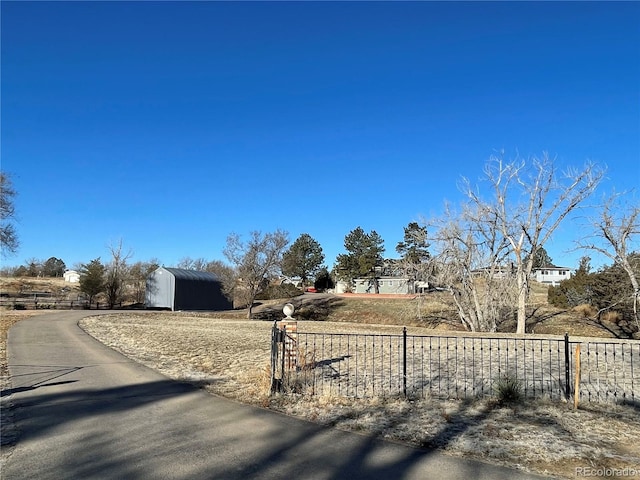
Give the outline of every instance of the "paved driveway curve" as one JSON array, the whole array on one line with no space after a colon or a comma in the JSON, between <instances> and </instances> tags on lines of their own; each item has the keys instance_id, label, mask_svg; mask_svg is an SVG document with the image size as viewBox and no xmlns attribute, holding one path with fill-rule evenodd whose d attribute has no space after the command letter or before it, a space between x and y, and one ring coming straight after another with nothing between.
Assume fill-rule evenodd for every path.
<instances>
[{"instance_id":1,"label":"paved driveway curve","mask_svg":"<svg viewBox=\"0 0 640 480\"><path fill-rule=\"evenodd\" d=\"M43 480L79 479L186 479L327 479L385 479L522 479L539 477L479 462L447 457L437 452L416 449L355 434L322 427L300 420L210 395L192 386L176 382L126 358L96 341L81 330L76 323L89 312L61 312L34 317L18 323L10 330L8 340L9 365L12 385L10 397L19 434L18 440L1 473L2 480L36 479Z\"/></svg>"}]
</instances>

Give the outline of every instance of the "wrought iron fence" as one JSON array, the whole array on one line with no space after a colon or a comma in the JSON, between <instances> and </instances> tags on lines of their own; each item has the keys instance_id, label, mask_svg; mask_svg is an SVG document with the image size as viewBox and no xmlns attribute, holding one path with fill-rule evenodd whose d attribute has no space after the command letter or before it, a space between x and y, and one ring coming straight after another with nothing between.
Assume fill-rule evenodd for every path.
<instances>
[{"instance_id":1,"label":"wrought iron fence","mask_svg":"<svg viewBox=\"0 0 640 480\"><path fill-rule=\"evenodd\" d=\"M516 379L525 397L533 398L568 399L574 395L576 366L576 346L581 345L579 399L583 401L611 401L621 403L636 403L640 401L640 341L596 341L581 339L571 340L567 334L563 337L457 335L453 336L407 335L406 328L398 335L369 334L305 333L273 325L272 350L273 389L317 395L335 395L351 397L400 396L415 397L473 398L494 395L496 382L505 377Z\"/></svg>"}]
</instances>

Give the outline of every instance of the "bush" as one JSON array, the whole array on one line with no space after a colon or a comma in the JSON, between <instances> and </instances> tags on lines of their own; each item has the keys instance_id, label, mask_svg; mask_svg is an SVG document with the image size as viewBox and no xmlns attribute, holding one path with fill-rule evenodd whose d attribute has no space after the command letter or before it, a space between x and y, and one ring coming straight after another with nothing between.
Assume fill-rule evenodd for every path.
<instances>
[{"instance_id":1,"label":"bush","mask_svg":"<svg viewBox=\"0 0 640 480\"><path fill-rule=\"evenodd\" d=\"M579 314L585 318L592 318L596 316L597 312L597 310L592 306L588 304L582 304L573 308L573 312L574 311Z\"/></svg>"},{"instance_id":2,"label":"bush","mask_svg":"<svg viewBox=\"0 0 640 480\"><path fill-rule=\"evenodd\" d=\"M606 322L618 324L623 318L623 315L619 312L613 311L607 311L609 312L604 312L601 316L601 320Z\"/></svg>"},{"instance_id":3,"label":"bush","mask_svg":"<svg viewBox=\"0 0 640 480\"><path fill-rule=\"evenodd\" d=\"M504 405L515 404L521 402L523 398L523 389L521 381L513 374L504 374L495 381L494 390L498 403Z\"/></svg>"}]
</instances>

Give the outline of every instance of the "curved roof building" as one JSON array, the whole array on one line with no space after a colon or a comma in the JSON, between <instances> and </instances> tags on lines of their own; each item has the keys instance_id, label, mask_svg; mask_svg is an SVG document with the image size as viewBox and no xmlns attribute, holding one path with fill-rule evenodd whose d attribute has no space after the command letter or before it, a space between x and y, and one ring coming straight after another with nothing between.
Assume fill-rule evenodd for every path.
<instances>
[{"instance_id":1,"label":"curved roof building","mask_svg":"<svg viewBox=\"0 0 640 480\"><path fill-rule=\"evenodd\" d=\"M172 268L160 267L149 275L146 282L145 302L146 308L152 308L176 310L227 310L233 308L232 304L223 293L221 280L214 273Z\"/></svg>"}]
</instances>

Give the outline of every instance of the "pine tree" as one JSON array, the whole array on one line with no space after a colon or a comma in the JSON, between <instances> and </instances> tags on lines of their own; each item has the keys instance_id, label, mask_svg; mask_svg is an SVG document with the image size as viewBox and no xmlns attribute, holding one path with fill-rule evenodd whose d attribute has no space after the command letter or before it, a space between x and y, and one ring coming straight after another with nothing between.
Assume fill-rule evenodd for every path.
<instances>
[{"instance_id":1,"label":"pine tree","mask_svg":"<svg viewBox=\"0 0 640 480\"><path fill-rule=\"evenodd\" d=\"M338 255L336 263L336 270L340 278L351 283L356 278L368 278L373 284L375 289L375 293L379 293L377 279L377 268L383 264L384 242L378 233L373 230L367 234L361 227L357 227L345 237L344 246L348 253Z\"/></svg>"},{"instance_id":2,"label":"pine tree","mask_svg":"<svg viewBox=\"0 0 640 480\"><path fill-rule=\"evenodd\" d=\"M306 286L309 279L315 276L320 270L324 261L324 256L320 244L308 234L303 233L291 246L283 255L282 262L282 273L288 276L301 278L303 286Z\"/></svg>"},{"instance_id":3,"label":"pine tree","mask_svg":"<svg viewBox=\"0 0 640 480\"><path fill-rule=\"evenodd\" d=\"M101 262L99 257L86 264L82 264L80 271L80 291L86 294L89 298L90 306L94 298L94 297L105 290L105 267Z\"/></svg>"}]
</instances>

